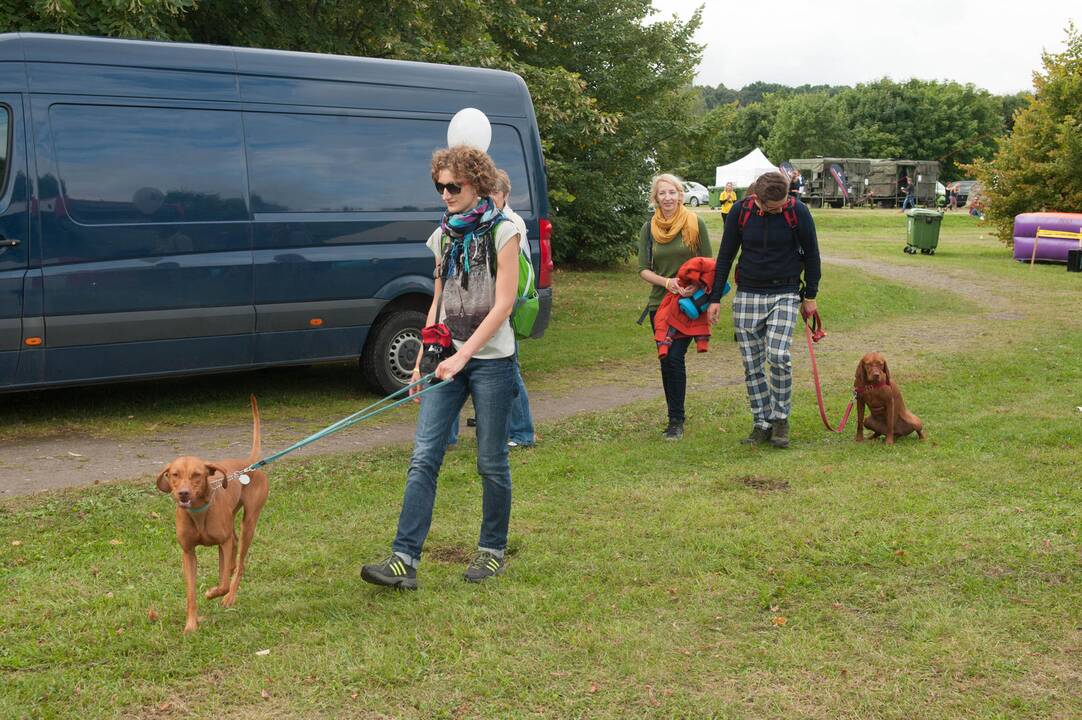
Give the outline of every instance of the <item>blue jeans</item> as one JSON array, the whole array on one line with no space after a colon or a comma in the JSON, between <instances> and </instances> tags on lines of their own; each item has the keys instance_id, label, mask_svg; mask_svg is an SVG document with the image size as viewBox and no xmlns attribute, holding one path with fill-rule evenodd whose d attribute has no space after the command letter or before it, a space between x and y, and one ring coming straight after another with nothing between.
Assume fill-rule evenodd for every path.
<instances>
[{"instance_id":1,"label":"blue jeans","mask_svg":"<svg viewBox=\"0 0 1082 720\"><path fill-rule=\"evenodd\" d=\"M914 192L910 192L904 199L901 208L903 210L916 207L916 197Z\"/></svg>"},{"instance_id":2,"label":"blue jeans","mask_svg":"<svg viewBox=\"0 0 1082 720\"><path fill-rule=\"evenodd\" d=\"M501 556L506 546L511 507L511 483L507 442L514 384L514 360L510 357L496 360L471 359L454 379L423 395L397 532L392 549L413 564L419 563L424 542L430 529L438 476L448 442L452 423L457 417L468 396L472 397L477 421L477 468L482 481L482 519L478 547Z\"/></svg>"},{"instance_id":3,"label":"blue jeans","mask_svg":"<svg viewBox=\"0 0 1082 720\"><path fill-rule=\"evenodd\" d=\"M521 373L516 349L514 360L516 394L512 404L511 413L509 439L521 446L530 446L536 444L535 431L530 408L528 394ZM448 444L453 445L457 444L459 432L459 417L455 416Z\"/></svg>"}]
</instances>

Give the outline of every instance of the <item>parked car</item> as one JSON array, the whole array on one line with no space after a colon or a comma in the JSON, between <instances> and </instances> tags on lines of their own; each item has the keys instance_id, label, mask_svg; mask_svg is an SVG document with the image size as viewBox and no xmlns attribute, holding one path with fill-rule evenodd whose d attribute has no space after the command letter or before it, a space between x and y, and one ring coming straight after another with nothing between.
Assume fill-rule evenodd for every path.
<instances>
[{"instance_id":1,"label":"parked car","mask_svg":"<svg viewBox=\"0 0 1082 720\"><path fill-rule=\"evenodd\" d=\"M542 302L534 337L543 332L551 309L551 228L541 144L531 99L523 79L509 72L442 65L254 49L10 32L0 36L0 212L0 391L354 359L367 383L383 395L408 384L433 291L433 256L424 243L445 210L429 178L432 151L445 144L448 121L461 107L475 106L493 118L490 155L512 178L510 205L525 219Z\"/></svg>"},{"instance_id":2,"label":"parked car","mask_svg":"<svg viewBox=\"0 0 1082 720\"><path fill-rule=\"evenodd\" d=\"M968 201L970 196L974 194L979 194L979 185L978 181L972 180L961 180L954 183L957 187L958 197L958 206L964 206Z\"/></svg>"},{"instance_id":3,"label":"parked car","mask_svg":"<svg viewBox=\"0 0 1082 720\"><path fill-rule=\"evenodd\" d=\"M684 203L693 206L706 205L709 201L709 192L706 187L694 181L685 181L683 184L685 195Z\"/></svg>"}]
</instances>

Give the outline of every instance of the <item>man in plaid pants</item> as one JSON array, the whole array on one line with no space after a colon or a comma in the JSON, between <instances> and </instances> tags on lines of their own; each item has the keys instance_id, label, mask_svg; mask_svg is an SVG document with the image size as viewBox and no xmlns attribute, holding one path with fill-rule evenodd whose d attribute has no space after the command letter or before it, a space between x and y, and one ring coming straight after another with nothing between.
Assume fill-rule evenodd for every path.
<instances>
[{"instance_id":1,"label":"man in plaid pants","mask_svg":"<svg viewBox=\"0 0 1082 720\"><path fill-rule=\"evenodd\" d=\"M707 318L715 324L720 314L720 297L733 262L739 252L733 308L734 327L744 367L746 387L754 421L751 433L741 442L745 444L771 443L776 448L788 448L792 385L791 343L801 304L807 313L814 312L821 269L816 233L811 213L798 199L788 197L789 179L782 172L769 172L754 182L745 198L728 214L716 263L716 271Z\"/></svg>"}]
</instances>

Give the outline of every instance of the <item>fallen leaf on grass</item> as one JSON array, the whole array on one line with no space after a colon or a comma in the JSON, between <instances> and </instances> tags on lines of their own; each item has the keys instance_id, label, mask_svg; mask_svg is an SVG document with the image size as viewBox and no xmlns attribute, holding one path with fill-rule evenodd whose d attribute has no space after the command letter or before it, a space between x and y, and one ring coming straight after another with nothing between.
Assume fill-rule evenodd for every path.
<instances>
[{"instance_id":1,"label":"fallen leaf on grass","mask_svg":"<svg viewBox=\"0 0 1082 720\"><path fill-rule=\"evenodd\" d=\"M160 515L157 511L153 511L150 513L150 517L154 519L160 519Z\"/></svg>"},{"instance_id":2,"label":"fallen leaf on grass","mask_svg":"<svg viewBox=\"0 0 1082 720\"><path fill-rule=\"evenodd\" d=\"M784 616L775 616L772 620L772 624L777 627L784 626L787 622L787 618Z\"/></svg>"},{"instance_id":3,"label":"fallen leaf on grass","mask_svg":"<svg viewBox=\"0 0 1082 720\"><path fill-rule=\"evenodd\" d=\"M118 635L122 635L124 632L124 628L122 627L118 628L117 627L116 634Z\"/></svg>"},{"instance_id":4,"label":"fallen leaf on grass","mask_svg":"<svg viewBox=\"0 0 1082 720\"><path fill-rule=\"evenodd\" d=\"M359 696L359 694L355 692L354 692L350 694L351 699L356 700Z\"/></svg>"},{"instance_id":5,"label":"fallen leaf on grass","mask_svg":"<svg viewBox=\"0 0 1082 720\"><path fill-rule=\"evenodd\" d=\"M18 540L13 540L10 544L14 547L18 547L22 545L22 541Z\"/></svg>"},{"instance_id":6,"label":"fallen leaf on grass","mask_svg":"<svg viewBox=\"0 0 1082 720\"><path fill-rule=\"evenodd\" d=\"M264 649L254 653L258 656L265 656L270 654L270 649Z\"/></svg>"},{"instance_id":7,"label":"fallen leaf on grass","mask_svg":"<svg viewBox=\"0 0 1082 720\"><path fill-rule=\"evenodd\" d=\"M598 687L597 683L591 683L589 687L589 693L595 693L598 691Z\"/></svg>"},{"instance_id":8,"label":"fallen leaf on grass","mask_svg":"<svg viewBox=\"0 0 1082 720\"><path fill-rule=\"evenodd\" d=\"M113 598L114 596L113 592L111 591L109 591L105 593L105 597L109 599Z\"/></svg>"},{"instance_id":9,"label":"fallen leaf on grass","mask_svg":"<svg viewBox=\"0 0 1082 720\"><path fill-rule=\"evenodd\" d=\"M147 615L149 621L154 622L158 620L158 614L154 608L149 608Z\"/></svg>"},{"instance_id":10,"label":"fallen leaf on grass","mask_svg":"<svg viewBox=\"0 0 1082 720\"><path fill-rule=\"evenodd\" d=\"M111 545L116 546L123 544L123 541L119 539L114 538L109 541L110 546Z\"/></svg>"},{"instance_id":11,"label":"fallen leaf on grass","mask_svg":"<svg viewBox=\"0 0 1082 720\"><path fill-rule=\"evenodd\" d=\"M266 689L262 689L260 695L261 693L261 697L265 700L270 699L271 695Z\"/></svg>"}]
</instances>

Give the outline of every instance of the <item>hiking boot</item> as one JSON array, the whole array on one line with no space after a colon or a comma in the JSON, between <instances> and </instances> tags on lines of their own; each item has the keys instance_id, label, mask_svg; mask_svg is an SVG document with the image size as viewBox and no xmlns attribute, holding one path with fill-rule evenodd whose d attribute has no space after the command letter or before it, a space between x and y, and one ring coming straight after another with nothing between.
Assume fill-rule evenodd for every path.
<instances>
[{"instance_id":1,"label":"hiking boot","mask_svg":"<svg viewBox=\"0 0 1082 720\"><path fill-rule=\"evenodd\" d=\"M680 440L683 436L684 426L682 422L670 421L667 427L663 433L664 438L669 441L673 441Z\"/></svg>"},{"instance_id":2,"label":"hiking boot","mask_svg":"<svg viewBox=\"0 0 1082 720\"><path fill-rule=\"evenodd\" d=\"M754 445L763 444L771 440L771 428L764 429L756 425L748 436L740 441L743 445Z\"/></svg>"},{"instance_id":3,"label":"hiking boot","mask_svg":"<svg viewBox=\"0 0 1082 720\"><path fill-rule=\"evenodd\" d=\"M469 582L479 583L491 577L501 575L504 571L505 565L504 560L487 551L478 551L473 558L467 568L464 574L464 579Z\"/></svg>"},{"instance_id":4,"label":"hiking boot","mask_svg":"<svg viewBox=\"0 0 1082 720\"><path fill-rule=\"evenodd\" d=\"M780 419L772 421L770 442L776 448L787 448L789 445L789 423L788 419Z\"/></svg>"},{"instance_id":5,"label":"hiking boot","mask_svg":"<svg viewBox=\"0 0 1082 720\"><path fill-rule=\"evenodd\" d=\"M416 569L409 565L396 554L392 554L380 563L363 565L361 569L361 576L366 582L377 585L402 589L417 590Z\"/></svg>"}]
</instances>

